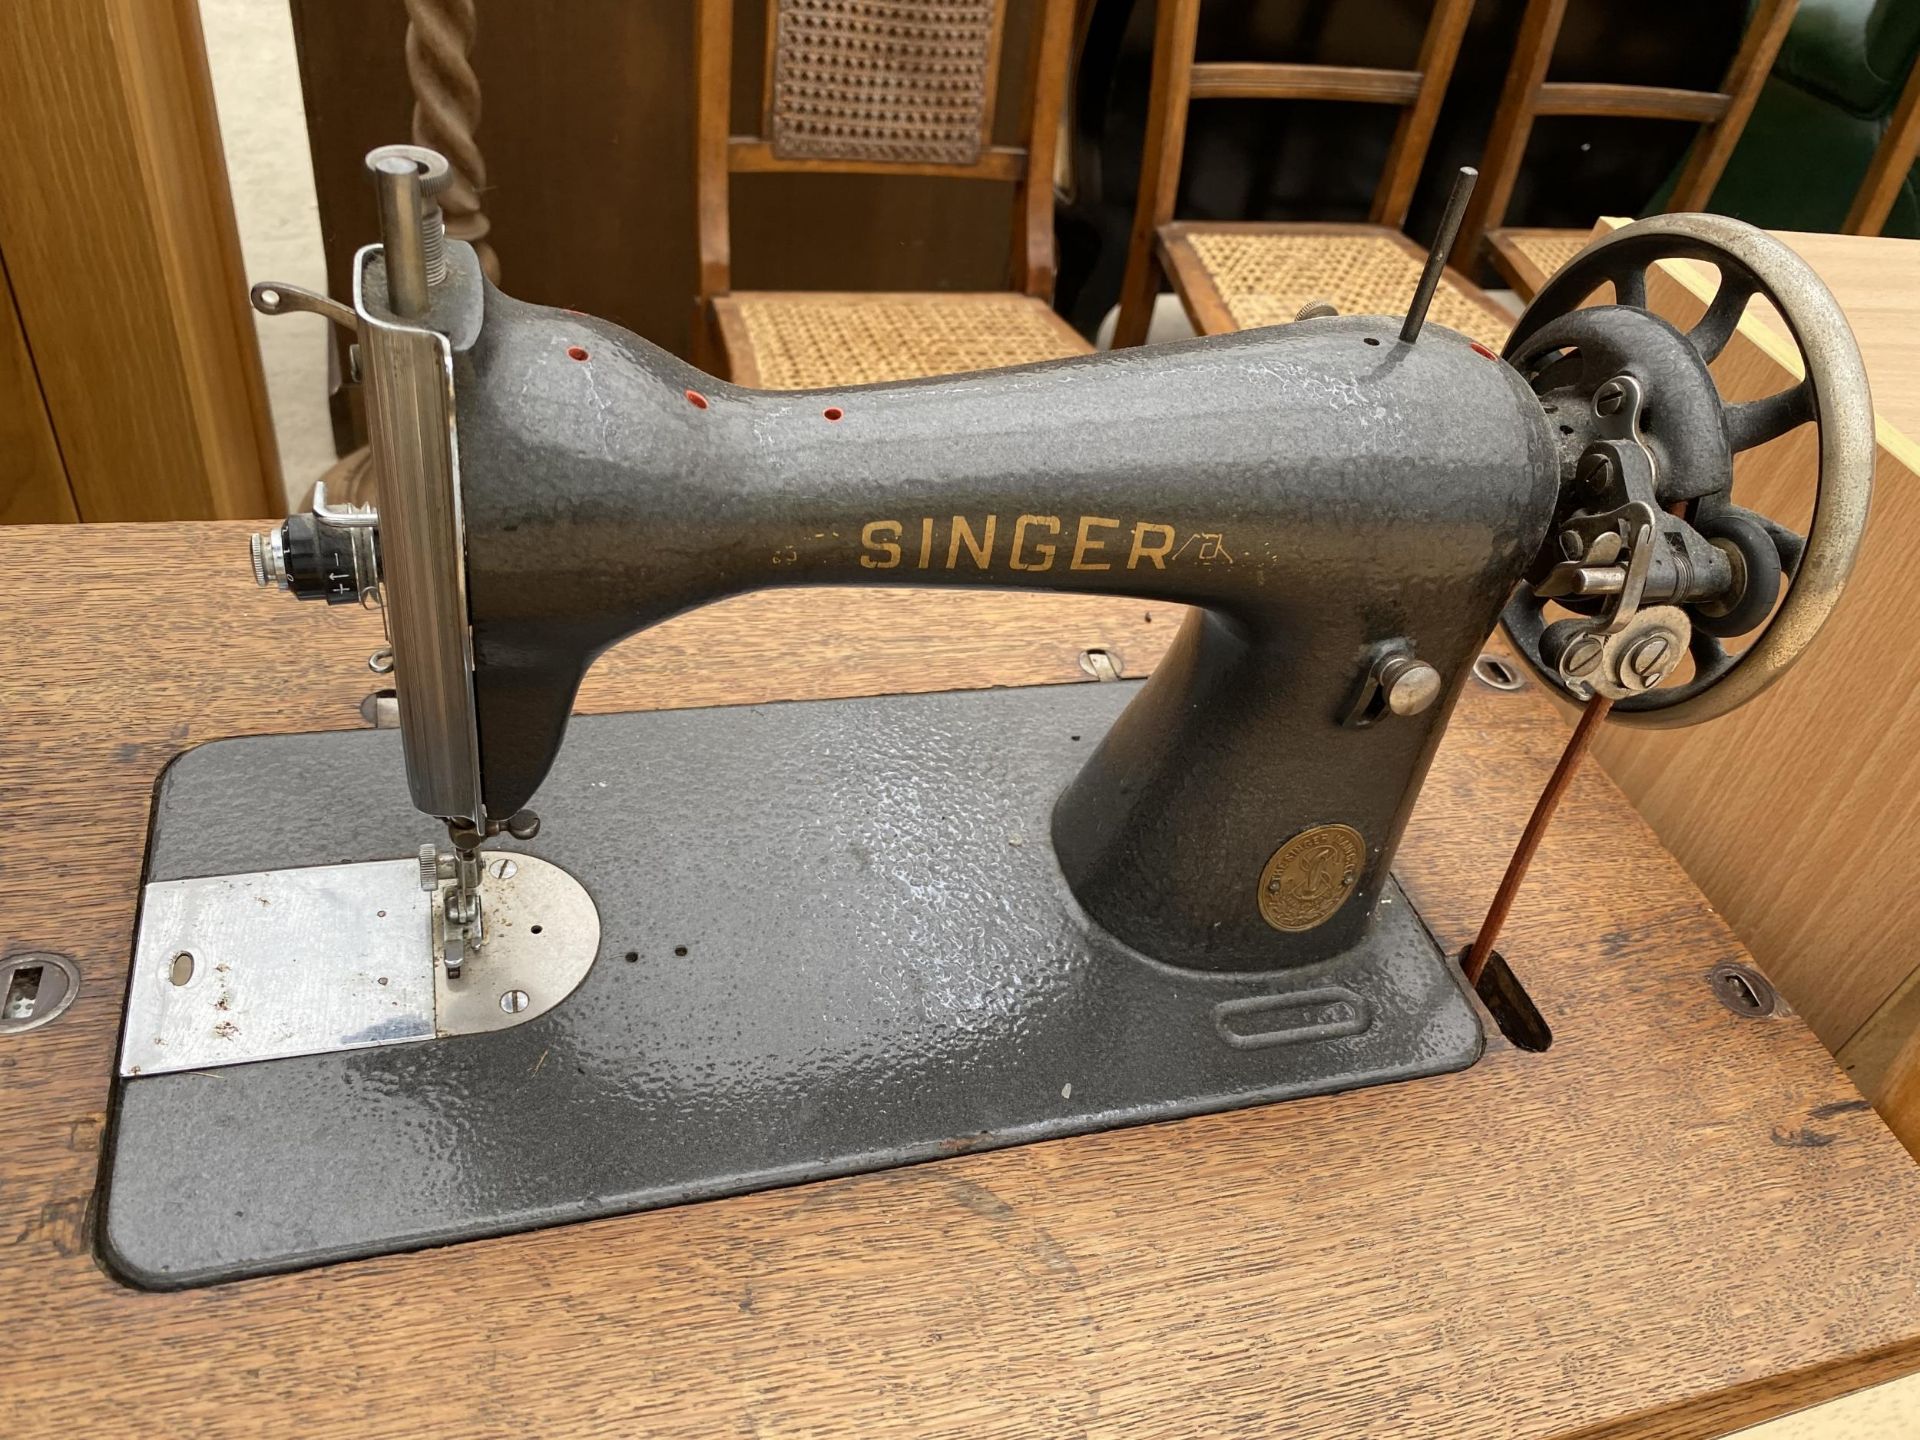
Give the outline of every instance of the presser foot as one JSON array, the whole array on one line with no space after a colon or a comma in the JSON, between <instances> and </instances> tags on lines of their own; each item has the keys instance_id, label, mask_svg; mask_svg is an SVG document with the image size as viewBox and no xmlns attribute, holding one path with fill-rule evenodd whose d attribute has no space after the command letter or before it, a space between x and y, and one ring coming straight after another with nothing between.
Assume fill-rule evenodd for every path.
<instances>
[{"instance_id":1,"label":"presser foot","mask_svg":"<svg viewBox=\"0 0 1920 1440\"><path fill-rule=\"evenodd\" d=\"M481 885L490 873L496 880L511 877L516 861L509 855L486 857L479 852L482 841L505 832L522 841L538 836L541 823L536 812L522 809L503 821L489 822L482 830L464 821L447 822L453 848L449 853L428 842L418 849L420 888L431 897L434 952L448 978L458 979L468 958L477 954L485 942L485 898Z\"/></svg>"},{"instance_id":2,"label":"presser foot","mask_svg":"<svg viewBox=\"0 0 1920 1440\"><path fill-rule=\"evenodd\" d=\"M468 957L478 953L485 941L485 908L481 885L487 863L476 846L445 853L430 843L421 845L418 857L421 890L429 895L433 953L448 980L459 980ZM504 859L491 862L497 866L512 863Z\"/></svg>"}]
</instances>

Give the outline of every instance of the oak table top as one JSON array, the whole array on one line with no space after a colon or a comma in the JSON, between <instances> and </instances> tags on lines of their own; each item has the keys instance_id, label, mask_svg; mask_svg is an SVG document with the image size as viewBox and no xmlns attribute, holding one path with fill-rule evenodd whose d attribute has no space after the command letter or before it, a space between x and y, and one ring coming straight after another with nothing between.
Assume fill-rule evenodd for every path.
<instances>
[{"instance_id":1,"label":"oak table top","mask_svg":"<svg viewBox=\"0 0 1920 1440\"><path fill-rule=\"evenodd\" d=\"M1876 415L1909 437L1920 437L1920 333L1920 293L1914 282L1920 263L1920 246L1910 239L1782 231L1774 234L1809 263L1832 293L1846 315L1864 359L1872 387ZM1774 315L1764 321L1784 336L1786 327Z\"/></svg>"},{"instance_id":2,"label":"oak table top","mask_svg":"<svg viewBox=\"0 0 1920 1440\"><path fill-rule=\"evenodd\" d=\"M94 1261L89 1232L152 785L180 749L223 735L356 727L378 621L253 590L241 524L0 530L0 951L57 950L77 961L84 987L67 1015L0 1048L0 1428L11 1434L674 1434L1651 1436L1713 1435L1920 1366L1920 1172L1799 1020L1739 1018L1711 997L1706 971L1744 952L1611 783L1592 768L1577 780L1502 943L1558 1036L1543 1056L1495 1044L1462 1075L1074 1139L194 1292L150 1296L120 1287ZM883 591L761 593L680 618L617 649L595 669L580 704L594 711L1083 680L1079 653L1101 646L1144 674L1175 630L1179 608L1117 599ZM1443 943L1465 945L1566 730L1535 686L1511 695L1470 684L1400 854L1399 878Z\"/></svg>"}]
</instances>

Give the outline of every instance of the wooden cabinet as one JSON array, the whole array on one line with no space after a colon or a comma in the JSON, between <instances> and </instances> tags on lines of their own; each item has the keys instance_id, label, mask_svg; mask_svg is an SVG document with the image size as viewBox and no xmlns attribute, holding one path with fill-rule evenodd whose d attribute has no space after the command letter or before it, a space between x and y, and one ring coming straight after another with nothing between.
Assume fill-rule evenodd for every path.
<instances>
[{"instance_id":1,"label":"wooden cabinet","mask_svg":"<svg viewBox=\"0 0 1920 1440\"><path fill-rule=\"evenodd\" d=\"M1910 559L1920 528L1920 415L1914 379L1920 360L1920 240L1786 233L1780 237L1820 275L1845 311L1862 353L1875 404L1877 453L1873 509L1848 589L1826 627L1788 677L1751 703L1711 723L1675 730L1608 730L1594 753L1767 972L1909 1147L1920 1155L1920 978L1911 936L1920 915L1920 754L1915 745L1920 655L1912 640L1920 615ZM1804 532L1811 516L1818 432L1805 426L1738 458L1735 499ZM1764 300L1756 300L1713 370L1728 400L1756 399L1793 385L1803 372L1784 323ZM1649 276L1648 297L1656 311L1685 326L1702 312L1718 277L1693 261L1662 261Z\"/></svg>"},{"instance_id":2,"label":"wooden cabinet","mask_svg":"<svg viewBox=\"0 0 1920 1440\"><path fill-rule=\"evenodd\" d=\"M0 253L7 283L0 309L0 522L250 518L279 511L278 469L195 0L8 0L0 15Z\"/></svg>"},{"instance_id":3,"label":"wooden cabinet","mask_svg":"<svg viewBox=\"0 0 1920 1440\"><path fill-rule=\"evenodd\" d=\"M78 515L10 288L0 276L0 524L56 523L76 521Z\"/></svg>"}]
</instances>

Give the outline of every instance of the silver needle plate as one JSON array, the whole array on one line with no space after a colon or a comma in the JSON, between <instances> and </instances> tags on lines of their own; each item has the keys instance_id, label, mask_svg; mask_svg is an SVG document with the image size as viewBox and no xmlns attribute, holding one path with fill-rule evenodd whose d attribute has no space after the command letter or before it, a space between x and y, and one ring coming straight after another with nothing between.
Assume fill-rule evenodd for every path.
<instances>
[{"instance_id":1,"label":"silver needle plate","mask_svg":"<svg viewBox=\"0 0 1920 1440\"><path fill-rule=\"evenodd\" d=\"M451 981L434 961L429 903L414 859L290 869L149 883L144 892L119 1071L127 1076L207 1068L506 1028L535 1018L569 995L591 967L599 945L599 918L590 896L564 870L535 857L497 853L483 886L488 941Z\"/></svg>"}]
</instances>

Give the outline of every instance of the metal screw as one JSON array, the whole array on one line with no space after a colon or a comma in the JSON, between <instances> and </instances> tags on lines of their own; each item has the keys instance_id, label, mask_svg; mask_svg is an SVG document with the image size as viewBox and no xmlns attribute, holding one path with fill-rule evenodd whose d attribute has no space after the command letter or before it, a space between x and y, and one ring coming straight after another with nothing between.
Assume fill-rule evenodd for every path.
<instances>
[{"instance_id":1,"label":"metal screw","mask_svg":"<svg viewBox=\"0 0 1920 1440\"><path fill-rule=\"evenodd\" d=\"M1081 654L1079 662L1082 670L1102 682L1112 682L1122 678L1123 672L1118 656L1105 649L1090 649Z\"/></svg>"},{"instance_id":2,"label":"metal screw","mask_svg":"<svg viewBox=\"0 0 1920 1440\"><path fill-rule=\"evenodd\" d=\"M1586 541L1574 530L1568 529L1561 532L1559 542L1563 555L1570 560L1582 559L1586 551Z\"/></svg>"},{"instance_id":3,"label":"metal screw","mask_svg":"<svg viewBox=\"0 0 1920 1440\"><path fill-rule=\"evenodd\" d=\"M1388 708L1394 714L1404 716L1421 713L1438 698L1442 688L1442 679L1437 669L1428 662L1402 656L1389 663L1381 680Z\"/></svg>"},{"instance_id":4,"label":"metal screw","mask_svg":"<svg viewBox=\"0 0 1920 1440\"><path fill-rule=\"evenodd\" d=\"M1590 634L1576 639L1567 649L1561 660L1562 673L1572 678L1583 678L1591 674L1599 665L1604 655L1604 643L1597 637Z\"/></svg>"},{"instance_id":5,"label":"metal screw","mask_svg":"<svg viewBox=\"0 0 1920 1440\"><path fill-rule=\"evenodd\" d=\"M1597 390L1593 403L1595 413L1601 416L1611 416L1617 414L1625 402L1626 394L1624 389L1617 380L1609 380Z\"/></svg>"},{"instance_id":6,"label":"metal screw","mask_svg":"<svg viewBox=\"0 0 1920 1440\"><path fill-rule=\"evenodd\" d=\"M392 673L395 667L394 655L391 647L383 647L369 655L367 663L370 670L375 674L384 675Z\"/></svg>"},{"instance_id":7,"label":"metal screw","mask_svg":"<svg viewBox=\"0 0 1920 1440\"><path fill-rule=\"evenodd\" d=\"M1613 483L1613 463L1611 457L1603 453L1593 453L1584 457L1580 464L1576 479L1593 491L1603 491Z\"/></svg>"},{"instance_id":8,"label":"metal screw","mask_svg":"<svg viewBox=\"0 0 1920 1440\"><path fill-rule=\"evenodd\" d=\"M1664 678L1666 672L1661 663L1672 649L1672 637L1663 632L1656 631L1642 637L1633 644L1621 660L1621 682L1630 688L1645 690L1653 688Z\"/></svg>"},{"instance_id":9,"label":"metal screw","mask_svg":"<svg viewBox=\"0 0 1920 1440\"><path fill-rule=\"evenodd\" d=\"M501 879L511 878L517 871L517 863L512 858L503 857L494 861L489 868L492 876Z\"/></svg>"},{"instance_id":10,"label":"metal screw","mask_svg":"<svg viewBox=\"0 0 1920 1440\"><path fill-rule=\"evenodd\" d=\"M1764 1018L1775 1014L1780 1007L1777 993L1768 981L1756 971L1744 965L1729 963L1714 967L1707 978L1715 995L1726 1008L1746 1018Z\"/></svg>"},{"instance_id":11,"label":"metal screw","mask_svg":"<svg viewBox=\"0 0 1920 1440\"><path fill-rule=\"evenodd\" d=\"M1322 318L1336 318L1340 313L1334 303L1328 299L1322 298L1310 301L1300 309L1295 318L1296 322Z\"/></svg>"},{"instance_id":12,"label":"metal screw","mask_svg":"<svg viewBox=\"0 0 1920 1440\"><path fill-rule=\"evenodd\" d=\"M519 989L511 989L502 994L499 1001L500 1007L505 1013L515 1014L525 1010L531 1001L526 991Z\"/></svg>"}]
</instances>

